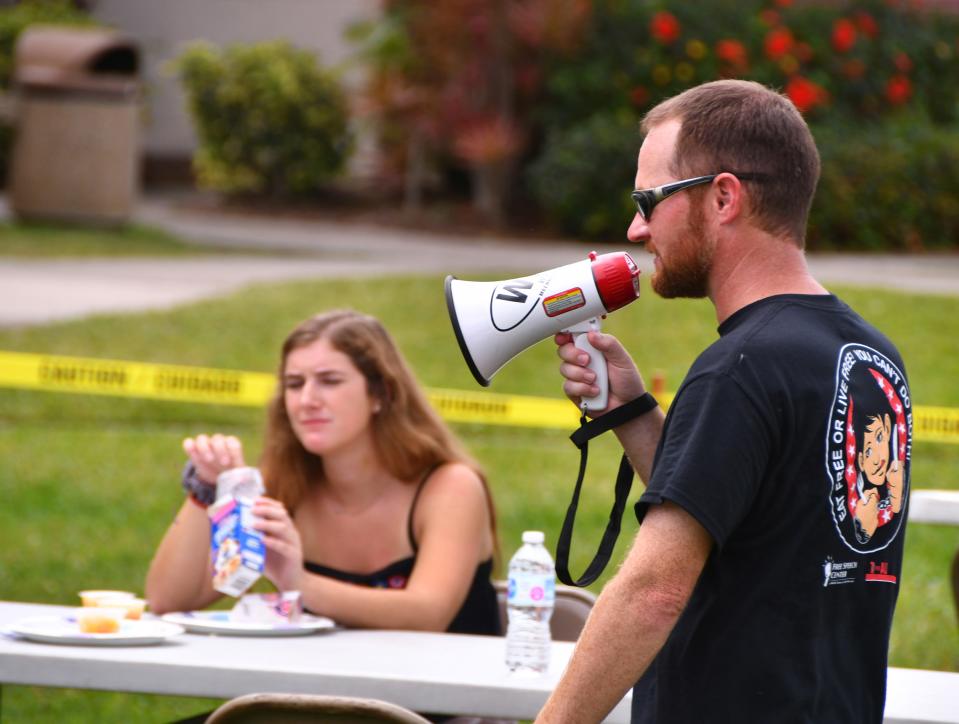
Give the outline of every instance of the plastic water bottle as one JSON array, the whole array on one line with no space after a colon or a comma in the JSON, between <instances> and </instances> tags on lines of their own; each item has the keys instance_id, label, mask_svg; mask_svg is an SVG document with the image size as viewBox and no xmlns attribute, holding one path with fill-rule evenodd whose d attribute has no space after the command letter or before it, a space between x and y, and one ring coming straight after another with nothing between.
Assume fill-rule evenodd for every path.
<instances>
[{"instance_id":1,"label":"plastic water bottle","mask_svg":"<svg viewBox=\"0 0 959 724\"><path fill-rule=\"evenodd\" d=\"M553 611L555 596L555 572L553 559L544 545L544 533L540 531L525 531L522 535L523 544L509 562L507 603L508 623L506 638L506 663L510 671L520 674L540 674L546 672L549 666L551 641L550 620Z\"/></svg>"}]
</instances>

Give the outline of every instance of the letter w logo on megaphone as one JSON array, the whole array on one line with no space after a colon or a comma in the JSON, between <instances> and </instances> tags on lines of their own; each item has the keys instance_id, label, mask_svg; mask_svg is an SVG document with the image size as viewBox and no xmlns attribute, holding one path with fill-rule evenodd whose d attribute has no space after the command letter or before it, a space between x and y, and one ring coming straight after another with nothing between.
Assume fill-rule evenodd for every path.
<instances>
[{"instance_id":1,"label":"letter w logo on megaphone","mask_svg":"<svg viewBox=\"0 0 959 724\"><path fill-rule=\"evenodd\" d=\"M498 283L490 301L490 320L495 329L501 332L509 331L524 321L535 308L537 296L533 291L537 285L537 281L527 279L517 279Z\"/></svg>"},{"instance_id":2,"label":"letter w logo on megaphone","mask_svg":"<svg viewBox=\"0 0 959 724\"><path fill-rule=\"evenodd\" d=\"M529 297L529 295L523 293L520 289L528 290L533 288L533 282L521 279L501 284L501 288L509 293L501 292L495 295L495 299L522 304L525 304Z\"/></svg>"},{"instance_id":3,"label":"letter w logo on megaphone","mask_svg":"<svg viewBox=\"0 0 959 724\"><path fill-rule=\"evenodd\" d=\"M590 321L590 328L599 329L598 318L635 300L639 295L639 269L627 252L614 252L597 257L593 252L588 259L526 277L496 282L469 282L448 276L445 283L447 306L458 343L470 370L479 384L488 386L492 377L510 360L526 348L563 330L573 331L579 346L586 343L585 327L573 328ZM605 361L593 350L591 367L600 362L605 373Z\"/></svg>"}]
</instances>

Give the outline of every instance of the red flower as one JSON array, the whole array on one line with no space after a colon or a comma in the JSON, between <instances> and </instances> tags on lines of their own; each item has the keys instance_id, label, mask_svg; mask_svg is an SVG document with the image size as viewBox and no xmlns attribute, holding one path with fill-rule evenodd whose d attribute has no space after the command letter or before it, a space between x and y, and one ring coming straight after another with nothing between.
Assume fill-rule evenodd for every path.
<instances>
[{"instance_id":1,"label":"red flower","mask_svg":"<svg viewBox=\"0 0 959 724\"><path fill-rule=\"evenodd\" d=\"M835 21L832 32L832 44L834 49L839 53L844 54L850 51L855 44L857 35L856 27L851 20L844 18L840 18Z\"/></svg>"},{"instance_id":2,"label":"red flower","mask_svg":"<svg viewBox=\"0 0 959 724\"><path fill-rule=\"evenodd\" d=\"M635 107L643 107L648 102L650 95L648 89L643 86L634 86L629 93L630 100Z\"/></svg>"},{"instance_id":3,"label":"red flower","mask_svg":"<svg viewBox=\"0 0 959 724\"><path fill-rule=\"evenodd\" d=\"M893 105L901 105L907 102L911 96L913 88L910 79L903 75L894 75L888 81L886 85L885 94L888 101Z\"/></svg>"},{"instance_id":4,"label":"red flower","mask_svg":"<svg viewBox=\"0 0 959 724\"><path fill-rule=\"evenodd\" d=\"M676 17L667 11L660 11L655 13L650 22L650 33L656 40L663 44L670 44L674 42L679 38L681 31L680 24Z\"/></svg>"},{"instance_id":5,"label":"red flower","mask_svg":"<svg viewBox=\"0 0 959 724\"><path fill-rule=\"evenodd\" d=\"M894 64L901 73L907 73L912 69L913 65L912 61L906 53L900 51L894 58Z\"/></svg>"},{"instance_id":6,"label":"red flower","mask_svg":"<svg viewBox=\"0 0 959 724\"><path fill-rule=\"evenodd\" d=\"M858 11L855 16L855 21L856 25L861 32L870 38L876 38L879 32L879 27L877 22L873 16L867 12L863 11Z\"/></svg>"},{"instance_id":7,"label":"red flower","mask_svg":"<svg viewBox=\"0 0 959 724\"><path fill-rule=\"evenodd\" d=\"M721 61L729 65L733 70L745 70L748 66L748 59L746 47L740 41L733 39L722 39L716 42L715 51L716 57Z\"/></svg>"},{"instance_id":8,"label":"red flower","mask_svg":"<svg viewBox=\"0 0 959 724\"><path fill-rule=\"evenodd\" d=\"M776 60L789 53L795 43L792 33L788 28L781 27L772 30L767 34L764 43L765 52L768 58L772 60Z\"/></svg>"},{"instance_id":9,"label":"red flower","mask_svg":"<svg viewBox=\"0 0 959 724\"><path fill-rule=\"evenodd\" d=\"M791 78L786 87L786 94L802 114L821 104L826 100L827 96L826 91L819 85L801 76L796 75Z\"/></svg>"},{"instance_id":10,"label":"red flower","mask_svg":"<svg viewBox=\"0 0 959 724\"><path fill-rule=\"evenodd\" d=\"M775 0L775 5L781 8L787 8L793 5L793 0Z\"/></svg>"}]
</instances>

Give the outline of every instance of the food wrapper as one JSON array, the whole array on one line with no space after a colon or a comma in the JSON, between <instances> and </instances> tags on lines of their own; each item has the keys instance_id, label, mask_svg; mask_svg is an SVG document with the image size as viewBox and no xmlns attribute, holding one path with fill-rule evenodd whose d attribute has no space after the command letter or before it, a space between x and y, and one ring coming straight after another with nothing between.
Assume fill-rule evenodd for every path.
<instances>
[{"instance_id":1,"label":"food wrapper","mask_svg":"<svg viewBox=\"0 0 959 724\"><path fill-rule=\"evenodd\" d=\"M246 594L241 597L234 606L231 612L231 619L239 621L245 621L265 623L298 623L303 615L302 597L300 591L286 591L282 592L257 594Z\"/></svg>"},{"instance_id":2,"label":"food wrapper","mask_svg":"<svg viewBox=\"0 0 959 724\"><path fill-rule=\"evenodd\" d=\"M265 560L265 549L262 533L253 527L252 503L255 497L263 492L262 478L257 468L235 468L220 475L217 484L217 500L207 509L211 523L211 556L213 571L213 586L216 590L231 596L239 597L262 576Z\"/></svg>"}]
</instances>

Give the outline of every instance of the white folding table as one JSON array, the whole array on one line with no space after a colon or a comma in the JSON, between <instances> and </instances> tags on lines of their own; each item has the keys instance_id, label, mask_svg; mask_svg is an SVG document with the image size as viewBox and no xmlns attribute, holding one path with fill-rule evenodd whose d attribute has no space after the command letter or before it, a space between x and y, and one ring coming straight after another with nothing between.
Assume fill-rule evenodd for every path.
<instances>
[{"instance_id":1,"label":"white folding table","mask_svg":"<svg viewBox=\"0 0 959 724\"><path fill-rule=\"evenodd\" d=\"M383 699L417 711L524 719L533 719L554 688L572 652L573 643L553 642L549 673L538 677L516 677L505 670L503 638L434 633L375 630L337 630L326 633L292 637L237 637L187 633L157 645L126 647L93 647L37 643L0 636L0 684L60 687L227 699L254 692L335 694ZM885 724L959 724L959 673L889 668ZM68 613L71 608L0 601L0 628L27 617ZM631 699L629 693L608 716L607 722L628 723Z\"/></svg>"}]
</instances>

